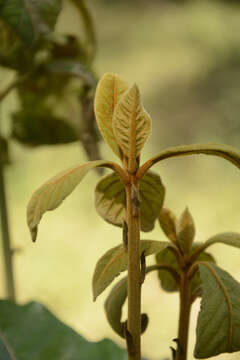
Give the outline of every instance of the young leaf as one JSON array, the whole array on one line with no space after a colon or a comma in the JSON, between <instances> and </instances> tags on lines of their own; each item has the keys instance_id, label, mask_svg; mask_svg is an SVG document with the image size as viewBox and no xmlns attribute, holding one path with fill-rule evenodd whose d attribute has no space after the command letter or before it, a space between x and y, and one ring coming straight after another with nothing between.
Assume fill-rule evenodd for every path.
<instances>
[{"instance_id":1,"label":"young leaf","mask_svg":"<svg viewBox=\"0 0 240 360\"><path fill-rule=\"evenodd\" d=\"M127 286L127 277L122 278L113 288L107 298L104 305L105 309L106 316L109 323L112 328L117 334L123 338L125 338L125 330L124 332L125 323L121 322L122 312L122 308L126 300L128 291ZM146 314L141 314L141 334L146 330L148 323L148 317Z\"/></svg>"},{"instance_id":2,"label":"young leaf","mask_svg":"<svg viewBox=\"0 0 240 360\"><path fill-rule=\"evenodd\" d=\"M240 336L240 284L229 274L215 265L206 262L199 265L200 273L203 289L201 308L198 318L197 327L197 338L194 352L195 358L206 358L227 352L230 353L240 350L240 344L239 340Z\"/></svg>"},{"instance_id":3,"label":"young leaf","mask_svg":"<svg viewBox=\"0 0 240 360\"><path fill-rule=\"evenodd\" d=\"M158 218L160 226L167 237L174 243L176 243L177 239L177 233L176 228L177 220L174 214L169 209L163 208L162 209Z\"/></svg>"},{"instance_id":4,"label":"young leaf","mask_svg":"<svg viewBox=\"0 0 240 360\"><path fill-rule=\"evenodd\" d=\"M113 131L116 139L125 156L130 159L132 158L136 160L140 153L151 132L151 118L144 109L141 103L140 94L139 90L137 85L133 85L121 98L114 112L113 119Z\"/></svg>"},{"instance_id":5,"label":"young leaf","mask_svg":"<svg viewBox=\"0 0 240 360\"><path fill-rule=\"evenodd\" d=\"M117 174L110 174L100 180L95 189L95 205L98 213L104 220L114 225L121 226L124 219L125 209L126 203L124 186ZM154 228L154 224L161 210L165 193L165 189L158 174L149 171L140 181L139 191L140 195L140 214L141 230L146 232L150 231Z\"/></svg>"},{"instance_id":6,"label":"young leaf","mask_svg":"<svg viewBox=\"0 0 240 360\"><path fill-rule=\"evenodd\" d=\"M0 4L0 16L13 30L21 39L26 46L29 47L33 46L41 38L46 38L50 34L54 27L59 13L61 9L62 0L43 0L39 1L31 0L7 0Z\"/></svg>"},{"instance_id":7,"label":"young leaf","mask_svg":"<svg viewBox=\"0 0 240 360\"><path fill-rule=\"evenodd\" d=\"M100 160L96 160L98 161L93 161L73 167L60 173L49 180L44 184L37 190L35 191L30 200L27 209L27 220L30 231L32 236L32 240L35 241L37 236L37 228L40 221L43 215L46 211L53 210L59 206L62 202L75 188L81 181L90 170L97 167L109 167L116 170L117 164L108 161Z\"/></svg>"},{"instance_id":8,"label":"young leaf","mask_svg":"<svg viewBox=\"0 0 240 360\"><path fill-rule=\"evenodd\" d=\"M178 222L177 231L177 240L181 248L184 252L185 253L189 253L190 250L192 245L195 234L195 228L193 219L188 209L187 207L181 216Z\"/></svg>"},{"instance_id":9,"label":"young leaf","mask_svg":"<svg viewBox=\"0 0 240 360\"><path fill-rule=\"evenodd\" d=\"M196 154L202 154L218 156L224 158L232 163L240 169L240 151L230 146L218 144L192 144L190 145L180 146L169 148L161 152L157 155L153 157L143 164L138 170L137 176L141 178L142 175L155 164L158 162L168 158L175 157L191 155Z\"/></svg>"},{"instance_id":10,"label":"young leaf","mask_svg":"<svg viewBox=\"0 0 240 360\"><path fill-rule=\"evenodd\" d=\"M120 98L123 94L128 88L128 84L121 78L117 75L112 73L106 73L100 80L97 86L95 97L94 109L95 109L96 120L99 128L105 140L119 158L121 158L120 151L114 135L113 130L112 123L113 113Z\"/></svg>"},{"instance_id":11,"label":"young leaf","mask_svg":"<svg viewBox=\"0 0 240 360\"><path fill-rule=\"evenodd\" d=\"M96 265L93 277L92 285L93 289L93 297L94 301L105 289L114 279L117 276L123 271L127 269L127 254L125 250L122 245L120 245L109 250L99 259ZM142 254L143 250L145 256L151 255L157 253L169 245L167 242L163 242L151 240L142 240L140 243L140 250Z\"/></svg>"}]
</instances>

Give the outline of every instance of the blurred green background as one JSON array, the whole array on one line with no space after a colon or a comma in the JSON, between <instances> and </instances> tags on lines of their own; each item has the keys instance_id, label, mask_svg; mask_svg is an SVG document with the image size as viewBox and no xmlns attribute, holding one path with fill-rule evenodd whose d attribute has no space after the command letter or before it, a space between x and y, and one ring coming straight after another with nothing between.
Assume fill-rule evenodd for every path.
<instances>
[{"instance_id":1,"label":"blurred green background","mask_svg":"<svg viewBox=\"0 0 240 360\"><path fill-rule=\"evenodd\" d=\"M95 65L96 73L100 75L107 71L115 72L128 79L129 83L138 82L145 108L151 114L153 133L144 150L143 161L168 146L198 142L204 143L213 142L224 143L239 147L240 133L239 115L240 111L240 4L236 1L182 1L134 0L128 1L92 0L88 4L93 16L97 33L98 49ZM86 157L81 145L77 144L31 149L12 143L11 150L13 163L6 171L13 246L20 249L14 260L17 286L17 297L20 304L33 299L41 302L69 325L91 340L98 340L107 336L123 345L122 341L114 335L106 321L103 308L105 292L96 302L92 303L91 280L95 263L107 249L121 243L121 230L105 223L94 211L94 187L98 180L98 175L92 172L61 207L43 219L36 244L31 243L26 223L25 214L26 205L33 191L48 178L61 170L74 164L84 162ZM153 169L160 174L167 189L165 205L178 215L188 206L195 220L198 241L203 241L215 233L240 230L240 208L239 201L240 171L225 161L218 158L203 156L195 156L163 162ZM153 360L162 359L170 356L169 348L177 333L178 298L177 294L166 294L160 288L155 274L150 274L143 287L142 309L150 315L150 326L142 338L143 354ZM238 250L218 245L210 250L216 257L219 264L240 281L240 255ZM63 11L57 23L57 31L80 33L81 29L77 14L69 3L65 2ZM7 133L7 120L18 105L12 93L1 107L1 115L5 120ZM192 315L189 360L193 359L192 355L195 338L195 328L199 304L198 300L193 307ZM153 233L142 233L142 239L165 239L157 224ZM104 158L118 160L103 142L100 146ZM10 80L11 73L1 72L1 87ZM218 360L233 360L239 358L239 354L217 356ZM0 284L0 296L4 297L3 279ZM68 116L74 116L70 103Z\"/></svg>"}]
</instances>

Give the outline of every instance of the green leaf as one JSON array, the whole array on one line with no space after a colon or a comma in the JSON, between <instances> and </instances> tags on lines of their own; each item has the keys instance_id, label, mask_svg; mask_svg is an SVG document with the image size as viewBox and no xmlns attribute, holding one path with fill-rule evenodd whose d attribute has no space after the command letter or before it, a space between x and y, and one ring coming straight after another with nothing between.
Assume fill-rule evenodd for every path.
<instances>
[{"instance_id":1,"label":"green leaf","mask_svg":"<svg viewBox=\"0 0 240 360\"><path fill-rule=\"evenodd\" d=\"M99 128L105 140L119 158L121 158L120 152L115 136L113 132L112 121L114 111L118 102L120 98L123 94L128 88L128 84L121 78L117 75L112 73L105 73L99 82L96 90L94 107L95 111L96 119Z\"/></svg>"},{"instance_id":2,"label":"green leaf","mask_svg":"<svg viewBox=\"0 0 240 360\"><path fill-rule=\"evenodd\" d=\"M123 271L127 270L127 253L123 246L119 245L107 251L98 261L96 265L93 277L92 285L93 291L93 297L94 301L106 288L114 279L117 276ZM167 242L163 242L151 240L142 240L140 243L140 250L141 254L144 251L145 256L151 255L157 253L166 247L168 244Z\"/></svg>"},{"instance_id":3,"label":"green leaf","mask_svg":"<svg viewBox=\"0 0 240 360\"><path fill-rule=\"evenodd\" d=\"M240 336L240 284L229 274L215 265L208 263L201 263L199 266L203 289L201 308L198 318L197 327L197 338L194 352L195 358L206 358L227 352L230 353L240 350L240 344L239 340Z\"/></svg>"},{"instance_id":4,"label":"green leaf","mask_svg":"<svg viewBox=\"0 0 240 360\"><path fill-rule=\"evenodd\" d=\"M166 265L170 266L175 270L176 270L178 274L180 273L180 269L175 253L171 250L173 246L168 246L156 255L156 260L157 264ZM178 291L179 287L179 286L176 280L170 272L164 269L160 269L162 270L158 270L158 278L159 278L162 289L168 292L174 292Z\"/></svg>"},{"instance_id":5,"label":"green leaf","mask_svg":"<svg viewBox=\"0 0 240 360\"><path fill-rule=\"evenodd\" d=\"M230 146L218 144L190 144L192 145L179 146L166 149L150 159L140 167L137 174L140 178L150 168L155 164L160 161L173 157L185 156L189 155L198 154L212 155L217 156L224 158L232 163L240 169L240 151Z\"/></svg>"},{"instance_id":6,"label":"green leaf","mask_svg":"<svg viewBox=\"0 0 240 360\"><path fill-rule=\"evenodd\" d=\"M176 229L177 221L176 217L173 213L173 212L168 209L164 208L162 208L158 219L161 228L167 237L174 243L176 243L177 239L177 233Z\"/></svg>"},{"instance_id":7,"label":"green leaf","mask_svg":"<svg viewBox=\"0 0 240 360\"><path fill-rule=\"evenodd\" d=\"M41 38L46 38L50 34L54 27L59 13L61 9L62 1L60 0L43 0L39 1L31 0L8 0L0 4L0 16L13 30L21 39L26 46L30 47L37 43Z\"/></svg>"},{"instance_id":8,"label":"green leaf","mask_svg":"<svg viewBox=\"0 0 240 360\"><path fill-rule=\"evenodd\" d=\"M125 191L124 186L117 174L110 174L101 179L97 185L95 191L95 205L98 213L104 220L114 225L121 226L124 219L124 216L126 204ZM139 191L140 195L140 214L141 230L146 232L151 231L162 207L165 193L165 189L158 174L149 171L140 181Z\"/></svg>"},{"instance_id":9,"label":"green leaf","mask_svg":"<svg viewBox=\"0 0 240 360\"><path fill-rule=\"evenodd\" d=\"M193 294L196 290L199 294L203 293L202 292L202 283L199 270L198 269L191 281L191 290ZM216 262L214 258L210 253L206 252L201 252L197 258L197 261L201 261L213 263L215 264ZM199 243L194 243L191 252L193 253L194 250L198 247ZM201 292L199 293L199 291L201 288Z\"/></svg>"},{"instance_id":10,"label":"green leaf","mask_svg":"<svg viewBox=\"0 0 240 360\"><path fill-rule=\"evenodd\" d=\"M16 358L14 353L12 349L11 349L4 336L0 333L0 360L16 360Z\"/></svg>"},{"instance_id":11,"label":"green leaf","mask_svg":"<svg viewBox=\"0 0 240 360\"><path fill-rule=\"evenodd\" d=\"M53 210L59 206L62 202L75 188L82 180L89 171L97 167L109 167L113 169L117 164L108 161L102 160L96 160L98 161L93 161L73 167L62 172L53 177L45 183L37 190L35 191L30 200L27 209L27 222L32 236L32 240L35 241L37 236L37 228L40 221L43 215L46 211Z\"/></svg>"},{"instance_id":12,"label":"green leaf","mask_svg":"<svg viewBox=\"0 0 240 360\"><path fill-rule=\"evenodd\" d=\"M127 360L127 353L110 340L106 339L96 342L92 342L88 341L72 329L60 321L49 311L42 305L36 302L32 302L25 305L17 305L12 302L2 300L0 303L0 332L13 352L15 356L10 358L2 357L3 353L0 353L1 360L55 360L59 359L70 360L87 360L85 359L97 360L101 359L108 360L116 359L123 360Z\"/></svg>"},{"instance_id":13,"label":"green leaf","mask_svg":"<svg viewBox=\"0 0 240 360\"><path fill-rule=\"evenodd\" d=\"M177 240L180 246L184 253L189 253L192 245L195 234L195 227L193 219L187 207L179 219L177 226Z\"/></svg>"},{"instance_id":14,"label":"green leaf","mask_svg":"<svg viewBox=\"0 0 240 360\"><path fill-rule=\"evenodd\" d=\"M41 106L39 101L39 108L23 108L12 115L12 121L11 137L22 143L26 145L33 146L49 145L64 144L79 141L79 134L72 124L63 118L55 116L52 112L52 108Z\"/></svg>"},{"instance_id":15,"label":"green leaf","mask_svg":"<svg viewBox=\"0 0 240 360\"><path fill-rule=\"evenodd\" d=\"M146 142L151 132L151 118L144 109L141 102L139 89L135 83L124 95L123 95L117 105L113 115L113 131L118 144L127 158L132 158L136 159L140 154L141 150Z\"/></svg>"},{"instance_id":16,"label":"green leaf","mask_svg":"<svg viewBox=\"0 0 240 360\"><path fill-rule=\"evenodd\" d=\"M125 339L125 322L121 322L122 312L122 308L126 300L128 291L127 286L127 277L122 278L113 288L107 298L104 305L107 318L108 321L113 330L120 336ZM146 330L148 323L148 316L145 314L141 314L141 322L142 334Z\"/></svg>"},{"instance_id":17,"label":"green leaf","mask_svg":"<svg viewBox=\"0 0 240 360\"><path fill-rule=\"evenodd\" d=\"M240 248L240 234L238 233L233 232L229 232L227 233L221 233L214 236L210 238L205 242L202 244L202 248L204 249L208 247L217 243L222 243L231 246L235 247Z\"/></svg>"},{"instance_id":18,"label":"green leaf","mask_svg":"<svg viewBox=\"0 0 240 360\"><path fill-rule=\"evenodd\" d=\"M156 260L157 264L161 265L165 265L169 266L174 269L179 276L181 273L181 269L178 262L177 257L174 251L174 246L168 246L156 255ZM179 285L177 281L173 275L169 271L161 268L158 272L158 276L162 289L168 292L175 292L179 290ZM201 280L199 275L199 271L197 271L191 281L191 289L192 293L201 286ZM216 262L215 261L212 255L206 252L201 252L196 260L201 261ZM199 243L195 242L192 247L191 252L192 254L198 246L199 248Z\"/></svg>"}]
</instances>

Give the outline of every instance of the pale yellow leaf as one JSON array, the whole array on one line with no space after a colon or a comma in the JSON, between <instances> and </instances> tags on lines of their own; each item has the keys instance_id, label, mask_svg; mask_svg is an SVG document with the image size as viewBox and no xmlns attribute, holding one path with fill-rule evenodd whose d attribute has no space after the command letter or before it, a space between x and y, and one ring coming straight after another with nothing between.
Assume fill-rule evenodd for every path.
<instances>
[{"instance_id":1,"label":"pale yellow leaf","mask_svg":"<svg viewBox=\"0 0 240 360\"><path fill-rule=\"evenodd\" d=\"M120 151L113 132L112 123L113 114L116 106L120 98L123 94L128 88L128 84L121 78L117 75L112 73L106 73L100 80L97 87L95 97L94 107L96 119L99 128L105 140L119 158L121 158Z\"/></svg>"},{"instance_id":2,"label":"pale yellow leaf","mask_svg":"<svg viewBox=\"0 0 240 360\"><path fill-rule=\"evenodd\" d=\"M138 88L136 84L135 84L122 96L114 112L113 119L113 130L116 139L125 156L130 159L138 157L151 132L151 118L144 109L141 102L140 93Z\"/></svg>"}]
</instances>

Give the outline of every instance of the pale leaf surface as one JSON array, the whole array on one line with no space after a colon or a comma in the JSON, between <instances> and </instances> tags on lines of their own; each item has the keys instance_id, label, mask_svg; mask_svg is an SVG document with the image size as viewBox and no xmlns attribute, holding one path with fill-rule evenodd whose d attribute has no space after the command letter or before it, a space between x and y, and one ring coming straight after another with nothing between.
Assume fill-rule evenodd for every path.
<instances>
[{"instance_id":1,"label":"pale leaf surface","mask_svg":"<svg viewBox=\"0 0 240 360\"><path fill-rule=\"evenodd\" d=\"M141 102L140 93L137 85L133 85L121 98L114 112L113 121L113 130L117 141L124 154L127 158L134 157L134 158L138 157L151 132L151 118L144 109Z\"/></svg>"},{"instance_id":2,"label":"pale leaf surface","mask_svg":"<svg viewBox=\"0 0 240 360\"><path fill-rule=\"evenodd\" d=\"M97 167L105 166L109 166L113 163L102 160L98 160L89 162L73 167L62 172L53 177L45 183L38 189L34 193L31 198L28 204L27 211L27 222L34 242L36 240L37 232L37 228L40 221L43 215L46 211L53 210L59 206L62 202L75 188L78 185L88 172L90 170Z\"/></svg>"},{"instance_id":3,"label":"pale leaf surface","mask_svg":"<svg viewBox=\"0 0 240 360\"><path fill-rule=\"evenodd\" d=\"M117 276L123 271L127 270L127 253L125 249L120 245L109 250L99 259L96 265L93 277L92 285L93 291L93 296L94 302L96 299L114 279ZM140 243L140 249L141 253L144 251L145 256L151 255L157 253L166 247L168 244L167 242L163 242L151 240L142 240Z\"/></svg>"},{"instance_id":4,"label":"pale leaf surface","mask_svg":"<svg viewBox=\"0 0 240 360\"><path fill-rule=\"evenodd\" d=\"M117 75L112 73L106 73L100 80L97 86L94 105L96 120L99 128L105 140L119 158L121 158L121 156L118 145L116 141L115 136L113 132L112 122L113 116L114 111L120 98L123 94L128 88L128 84L121 78Z\"/></svg>"}]
</instances>

